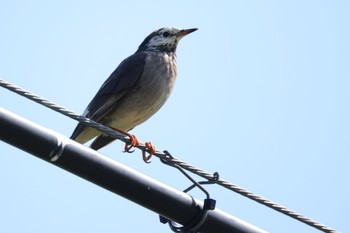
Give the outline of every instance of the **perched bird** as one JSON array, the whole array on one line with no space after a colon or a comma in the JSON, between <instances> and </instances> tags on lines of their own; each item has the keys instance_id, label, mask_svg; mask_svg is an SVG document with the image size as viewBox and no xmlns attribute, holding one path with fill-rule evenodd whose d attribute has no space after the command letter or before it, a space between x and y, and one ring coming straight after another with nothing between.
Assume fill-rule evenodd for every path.
<instances>
[{"instance_id":1,"label":"perched bird","mask_svg":"<svg viewBox=\"0 0 350 233\"><path fill-rule=\"evenodd\" d=\"M132 146L137 146L138 141L134 136L127 133L127 132L148 119L159 110L166 101L170 95L175 83L177 75L176 54L176 49L179 41L188 34L197 30L196 28L191 29L181 30L169 27L165 27L155 31L148 35L140 45L135 53L124 60L120 64L110 76L103 84L84 112L83 116L124 133L130 137ZM72 134L71 139L83 144L92 139L95 138L90 147L93 149L98 150L111 142L115 139L95 129L79 123ZM148 143L148 147L152 147L152 143Z\"/></svg>"}]
</instances>

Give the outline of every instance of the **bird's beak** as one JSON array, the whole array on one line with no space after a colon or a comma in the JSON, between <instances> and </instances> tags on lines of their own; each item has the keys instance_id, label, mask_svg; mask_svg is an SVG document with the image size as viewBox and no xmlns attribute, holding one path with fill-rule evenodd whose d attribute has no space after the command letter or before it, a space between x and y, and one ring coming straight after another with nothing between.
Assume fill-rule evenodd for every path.
<instances>
[{"instance_id":1,"label":"bird's beak","mask_svg":"<svg viewBox=\"0 0 350 233\"><path fill-rule=\"evenodd\" d=\"M195 28L191 28L193 29L186 29L180 30L177 34L176 32L176 37L178 41L185 36L199 29Z\"/></svg>"}]
</instances>

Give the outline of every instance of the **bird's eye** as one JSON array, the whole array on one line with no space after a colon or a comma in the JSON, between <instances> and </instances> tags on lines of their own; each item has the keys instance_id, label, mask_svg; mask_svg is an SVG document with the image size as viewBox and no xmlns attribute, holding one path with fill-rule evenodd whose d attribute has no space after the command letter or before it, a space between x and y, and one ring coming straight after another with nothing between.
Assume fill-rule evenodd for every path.
<instances>
[{"instance_id":1,"label":"bird's eye","mask_svg":"<svg viewBox=\"0 0 350 233\"><path fill-rule=\"evenodd\" d=\"M163 37L167 37L171 34L169 32L165 32L161 35L163 35Z\"/></svg>"}]
</instances>

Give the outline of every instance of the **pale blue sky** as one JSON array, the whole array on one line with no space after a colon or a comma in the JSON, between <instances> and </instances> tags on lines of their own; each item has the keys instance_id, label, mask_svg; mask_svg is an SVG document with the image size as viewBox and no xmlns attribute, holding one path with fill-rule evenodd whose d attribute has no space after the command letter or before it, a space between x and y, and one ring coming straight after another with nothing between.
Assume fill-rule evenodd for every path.
<instances>
[{"instance_id":1,"label":"pale blue sky","mask_svg":"<svg viewBox=\"0 0 350 233\"><path fill-rule=\"evenodd\" d=\"M121 3L114 1L0 1L0 77L81 114L103 82L121 61L134 52L145 37L155 29L166 26L185 28L199 27L198 31L183 39L178 47L178 80L172 96L163 108L150 120L132 131L143 141L152 141L159 150L167 149L174 155L209 172L218 171L223 178L343 232L349 232L348 214L350 190L349 186L350 120L349 102L350 98L350 48L349 41L350 3L346 1L227 1L211 3L188 1L129 1ZM133 203L8 145L0 141L0 182L2 186L0 197L0 232L171 232L167 226L160 224L157 215ZM270 232L320 232L308 226L222 188L213 186L208 188L220 209ZM76 122L8 91L0 87L0 106L69 137ZM100 151L108 156L180 190L190 185L178 172L161 164L155 157L150 165L143 163L139 152L130 155L122 153L123 143L116 142ZM193 192L194 197L204 198L199 192Z\"/></svg>"}]
</instances>

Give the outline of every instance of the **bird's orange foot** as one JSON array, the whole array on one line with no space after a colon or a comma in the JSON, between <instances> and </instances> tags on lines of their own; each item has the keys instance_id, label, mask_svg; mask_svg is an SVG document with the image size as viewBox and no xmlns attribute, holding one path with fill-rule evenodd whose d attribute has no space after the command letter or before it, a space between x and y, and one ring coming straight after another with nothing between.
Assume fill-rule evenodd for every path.
<instances>
[{"instance_id":1,"label":"bird's orange foot","mask_svg":"<svg viewBox=\"0 0 350 233\"><path fill-rule=\"evenodd\" d=\"M124 151L130 153L134 152L134 150L131 150L131 148L136 147L138 147L140 144L138 140L135 135L130 134L126 133L129 138L130 138L130 142L129 143L125 143Z\"/></svg>"},{"instance_id":2,"label":"bird's orange foot","mask_svg":"<svg viewBox=\"0 0 350 233\"><path fill-rule=\"evenodd\" d=\"M142 155L144 162L149 163L151 162L148 162L156 151L155 146L150 142L146 142L145 145L146 149L142 151ZM145 154L148 153L148 156Z\"/></svg>"},{"instance_id":3,"label":"bird's orange foot","mask_svg":"<svg viewBox=\"0 0 350 233\"><path fill-rule=\"evenodd\" d=\"M124 134L129 137L130 141L129 143L125 143L124 152L133 153L134 151L135 150L130 150L134 147L136 147L140 146L140 143L136 136L116 129L115 130ZM156 151L155 146L150 142L146 142L145 145L145 149L142 151L142 155L144 162L149 163L151 162L148 162L153 155ZM148 155L145 154L148 153Z\"/></svg>"}]
</instances>

